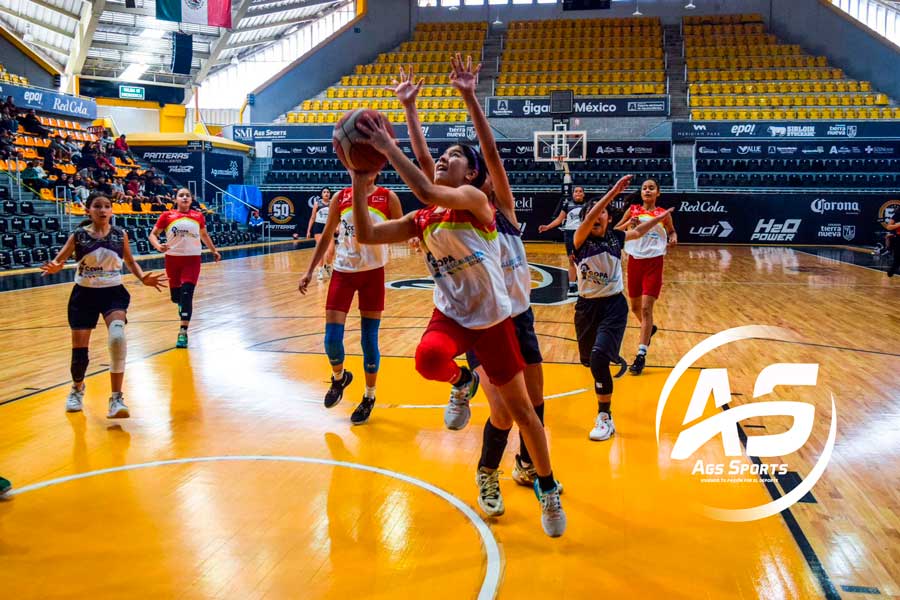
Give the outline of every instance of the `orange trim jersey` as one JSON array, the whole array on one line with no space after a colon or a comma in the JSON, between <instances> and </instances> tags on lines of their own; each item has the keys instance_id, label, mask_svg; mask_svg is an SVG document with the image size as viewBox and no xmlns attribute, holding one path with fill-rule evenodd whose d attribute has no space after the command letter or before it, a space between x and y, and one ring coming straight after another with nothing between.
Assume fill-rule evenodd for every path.
<instances>
[{"instance_id":1,"label":"orange trim jersey","mask_svg":"<svg viewBox=\"0 0 900 600\"><path fill-rule=\"evenodd\" d=\"M199 256L202 252L200 233L206 226L205 217L198 211L192 209L187 212L181 212L177 210L169 210L160 215L155 227L165 232L168 249L165 255L176 256Z\"/></svg>"},{"instance_id":2,"label":"orange trim jersey","mask_svg":"<svg viewBox=\"0 0 900 600\"><path fill-rule=\"evenodd\" d=\"M388 261L388 244L362 245L357 240L353 218L352 189L348 187L340 191L337 198L340 215L340 223L336 232L334 270L341 272L362 272L384 267ZM389 202L389 191L382 187L377 187L375 191L367 197L368 208L370 217L374 224L386 222L390 217Z\"/></svg>"},{"instance_id":3,"label":"orange trim jersey","mask_svg":"<svg viewBox=\"0 0 900 600\"><path fill-rule=\"evenodd\" d=\"M665 255L667 250L668 234L661 222L643 236L634 240L626 240L624 250L629 256L640 259L650 258ZM664 213L665 209L658 206L649 211L645 210L643 205L631 205L628 214L630 218L636 217L643 223Z\"/></svg>"},{"instance_id":4,"label":"orange trim jersey","mask_svg":"<svg viewBox=\"0 0 900 600\"><path fill-rule=\"evenodd\" d=\"M463 327L470 329L487 329L511 316L512 308L501 264L501 253L496 224L484 225L468 210L441 209L431 206L416 211L414 220L417 232L426 250L426 261L434 282L434 302L439 311Z\"/></svg>"}]
</instances>

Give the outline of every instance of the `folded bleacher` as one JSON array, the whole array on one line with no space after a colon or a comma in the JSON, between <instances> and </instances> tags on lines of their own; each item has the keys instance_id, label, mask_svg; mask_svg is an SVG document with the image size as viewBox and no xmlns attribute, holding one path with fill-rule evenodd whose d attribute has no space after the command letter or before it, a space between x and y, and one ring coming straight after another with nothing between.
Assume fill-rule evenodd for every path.
<instances>
[{"instance_id":1,"label":"folded bleacher","mask_svg":"<svg viewBox=\"0 0 900 600\"><path fill-rule=\"evenodd\" d=\"M683 21L684 50L692 120L798 120L893 119L900 118L900 108L892 107L887 96L874 90L870 82L852 80L840 69L829 66L826 57L807 55L799 45L781 43L775 36L767 32L761 16L757 14L693 17L685 17Z\"/></svg>"}]
</instances>

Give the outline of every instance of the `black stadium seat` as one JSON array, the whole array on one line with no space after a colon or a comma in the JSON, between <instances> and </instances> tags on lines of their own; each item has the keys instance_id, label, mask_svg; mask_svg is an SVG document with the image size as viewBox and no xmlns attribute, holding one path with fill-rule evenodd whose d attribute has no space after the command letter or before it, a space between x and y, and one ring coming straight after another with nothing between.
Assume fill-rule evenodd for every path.
<instances>
[{"instance_id":1,"label":"black stadium seat","mask_svg":"<svg viewBox=\"0 0 900 600\"><path fill-rule=\"evenodd\" d=\"M0 250L0 268L5 269L10 269L13 265L13 258L11 250Z\"/></svg>"},{"instance_id":2,"label":"black stadium seat","mask_svg":"<svg viewBox=\"0 0 900 600\"><path fill-rule=\"evenodd\" d=\"M28 249L20 248L13 251L13 265L18 267L29 266L31 265L32 261L31 251Z\"/></svg>"},{"instance_id":3,"label":"black stadium seat","mask_svg":"<svg viewBox=\"0 0 900 600\"><path fill-rule=\"evenodd\" d=\"M37 239L35 234L31 232L26 232L21 234L20 239L20 245L24 247L31 248L35 247L37 243Z\"/></svg>"}]
</instances>

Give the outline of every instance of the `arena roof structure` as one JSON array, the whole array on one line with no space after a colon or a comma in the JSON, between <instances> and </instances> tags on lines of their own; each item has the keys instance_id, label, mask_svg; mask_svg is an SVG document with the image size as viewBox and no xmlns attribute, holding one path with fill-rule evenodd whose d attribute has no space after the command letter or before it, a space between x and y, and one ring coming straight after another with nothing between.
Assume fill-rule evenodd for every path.
<instances>
[{"instance_id":1,"label":"arena roof structure","mask_svg":"<svg viewBox=\"0 0 900 600\"><path fill-rule=\"evenodd\" d=\"M197 86L215 72L267 49L303 27L353 3L353 0L234 0L232 5L233 29L156 20L155 0L136 0L132 9L122 0L0 0L0 25L18 36L27 45L65 76L64 88L73 75L98 79L122 80L185 87ZM175 31L193 34L193 61L190 75L173 74L170 70L172 54L170 33Z\"/></svg>"}]
</instances>

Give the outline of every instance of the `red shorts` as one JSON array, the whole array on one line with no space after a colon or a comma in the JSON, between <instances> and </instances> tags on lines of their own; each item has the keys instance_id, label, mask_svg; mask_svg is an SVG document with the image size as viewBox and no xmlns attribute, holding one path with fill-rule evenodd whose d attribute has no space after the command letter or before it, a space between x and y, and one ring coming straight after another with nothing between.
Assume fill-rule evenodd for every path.
<instances>
[{"instance_id":1,"label":"red shorts","mask_svg":"<svg viewBox=\"0 0 900 600\"><path fill-rule=\"evenodd\" d=\"M191 283L196 285L199 279L201 267L201 255L182 256L174 255L165 255L165 270L169 281L168 284L170 288L179 288L184 283Z\"/></svg>"},{"instance_id":2,"label":"red shorts","mask_svg":"<svg viewBox=\"0 0 900 600\"><path fill-rule=\"evenodd\" d=\"M627 262L627 285L629 298L635 298L643 296L650 296L658 299L660 294L663 281L664 255L645 259L630 257Z\"/></svg>"},{"instance_id":3,"label":"red shorts","mask_svg":"<svg viewBox=\"0 0 900 600\"><path fill-rule=\"evenodd\" d=\"M469 350L473 350L493 385L501 386L506 384L525 368L525 363L521 353L513 321L509 318L487 329L469 329L462 326L436 309L416 351L416 367L421 374L430 380L452 381L460 370L453 359Z\"/></svg>"},{"instance_id":4,"label":"red shorts","mask_svg":"<svg viewBox=\"0 0 900 600\"><path fill-rule=\"evenodd\" d=\"M348 313L355 293L359 294L359 310L369 312L379 312L384 310L385 290L384 267L358 272L348 272L334 271L329 285L326 302L326 309Z\"/></svg>"}]
</instances>

